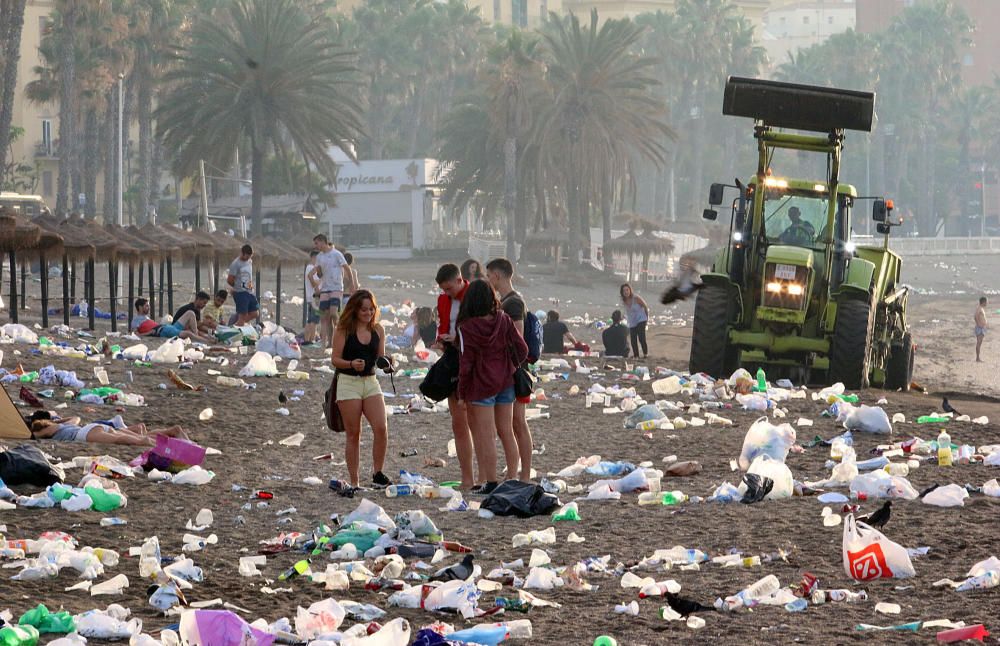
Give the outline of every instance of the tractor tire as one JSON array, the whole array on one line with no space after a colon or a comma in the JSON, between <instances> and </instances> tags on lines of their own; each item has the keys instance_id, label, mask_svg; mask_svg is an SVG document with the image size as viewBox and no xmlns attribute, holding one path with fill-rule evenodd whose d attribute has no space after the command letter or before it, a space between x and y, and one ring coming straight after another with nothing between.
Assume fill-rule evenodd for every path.
<instances>
[{"instance_id":1,"label":"tractor tire","mask_svg":"<svg viewBox=\"0 0 1000 646\"><path fill-rule=\"evenodd\" d=\"M903 335L902 344L892 346L890 355L887 361L886 371L885 390L900 390L904 392L908 392L912 381L914 362L914 349L911 334L907 332Z\"/></svg>"},{"instance_id":2,"label":"tractor tire","mask_svg":"<svg viewBox=\"0 0 1000 646\"><path fill-rule=\"evenodd\" d=\"M828 379L831 383L842 382L847 389L855 390L867 387L869 383L870 353L873 323L872 309L868 303L856 299L838 303L833 337L830 350Z\"/></svg>"},{"instance_id":3,"label":"tractor tire","mask_svg":"<svg viewBox=\"0 0 1000 646\"><path fill-rule=\"evenodd\" d=\"M732 311L732 301L728 290L724 287L716 285L707 285L698 292L695 307L689 365L690 374L703 372L717 379L727 378L734 367L733 352L728 339L728 326Z\"/></svg>"}]
</instances>

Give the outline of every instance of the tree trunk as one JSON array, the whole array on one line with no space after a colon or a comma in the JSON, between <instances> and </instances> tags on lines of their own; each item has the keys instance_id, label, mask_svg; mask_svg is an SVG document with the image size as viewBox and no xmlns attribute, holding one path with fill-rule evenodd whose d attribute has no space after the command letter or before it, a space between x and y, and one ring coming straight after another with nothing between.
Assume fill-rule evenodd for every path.
<instances>
[{"instance_id":1,"label":"tree trunk","mask_svg":"<svg viewBox=\"0 0 1000 646\"><path fill-rule=\"evenodd\" d=\"M139 72L137 79L137 116L139 129L138 156L139 172L137 186L138 220L141 225L147 221L150 211L150 188L153 183L152 172L152 88L151 67L149 63L149 53L147 48L140 46L137 50L136 68Z\"/></svg>"},{"instance_id":2,"label":"tree trunk","mask_svg":"<svg viewBox=\"0 0 1000 646\"><path fill-rule=\"evenodd\" d=\"M12 122L14 97L16 88L17 74L26 0L5 0L0 6L0 35L3 41L3 51L0 58L3 62L2 71L2 93L0 93L0 169L6 166L6 156L10 143L9 136Z\"/></svg>"},{"instance_id":3,"label":"tree trunk","mask_svg":"<svg viewBox=\"0 0 1000 646\"><path fill-rule=\"evenodd\" d=\"M155 214L158 208L160 197L160 170L162 163L162 156L163 150L161 144L154 136L152 140L152 153L149 192L150 215ZM180 208L178 208L178 215L180 212Z\"/></svg>"},{"instance_id":4,"label":"tree trunk","mask_svg":"<svg viewBox=\"0 0 1000 646\"><path fill-rule=\"evenodd\" d=\"M73 208L74 201L69 194L71 175L73 170L76 140L75 123L75 74L76 56L75 48L77 11L76 0L68 0L65 4L65 10L62 17L64 27L58 37L60 57L59 135L59 154L56 203L55 207L57 215L64 215Z\"/></svg>"},{"instance_id":5,"label":"tree trunk","mask_svg":"<svg viewBox=\"0 0 1000 646\"><path fill-rule=\"evenodd\" d=\"M92 107L87 110L85 121L84 146L83 162L81 167L83 182L83 191L87 197L84 206L84 213L89 218L95 218L97 213L96 200L97 173L99 168L100 152L98 117L96 108Z\"/></svg>"},{"instance_id":6,"label":"tree trunk","mask_svg":"<svg viewBox=\"0 0 1000 646\"><path fill-rule=\"evenodd\" d=\"M251 218L253 235L262 235L262 213L263 179L264 151L257 142L251 141L252 153L251 179L252 183L251 204Z\"/></svg>"},{"instance_id":7,"label":"tree trunk","mask_svg":"<svg viewBox=\"0 0 1000 646\"><path fill-rule=\"evenodd\" d=\"M102 128L101 147L104 152L104 192L102 204L102 213L105 223L116 222L117 206L117 156L116 152L117 140L117 86L107 93L107 106L104 116L104 124Z\"/></svg>"},{"instance_id":8,"label":"tree trunk","mask_svg":"<svg viewBox=\"0 0 1000 646\"><path fill-rule=\"evenodd\" d=\"M508 134L504 146L504 208L506 215L506 257L512 262L516 262L515 247L515 228L517 196L517 142L515 137L511 135L514 125L512 116L508 116L507 124Z\"/></svg>"}]
</instances>

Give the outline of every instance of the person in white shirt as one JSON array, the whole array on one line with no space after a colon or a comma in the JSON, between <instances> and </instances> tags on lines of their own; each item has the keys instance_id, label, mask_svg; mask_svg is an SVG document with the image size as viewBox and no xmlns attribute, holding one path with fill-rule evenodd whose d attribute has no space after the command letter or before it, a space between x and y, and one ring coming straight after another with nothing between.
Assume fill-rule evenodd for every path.
<instances>
[{"instance_id":1,"label":"person in white shirt","mask_svg":"<svg viewBox=\"0 0 1000 646\"><path fill-rule=\"evenodd\" d=\"M321 332L324 347L330 344L333 336L334 323L339 316L343 295L345 279L349 271L349 267L343 255L331 245L325 235L319 234L313 238L315 249L318 253L315 260L315 266L307 276L320 278L319 301Z\"/></svg>"}]
</instances>

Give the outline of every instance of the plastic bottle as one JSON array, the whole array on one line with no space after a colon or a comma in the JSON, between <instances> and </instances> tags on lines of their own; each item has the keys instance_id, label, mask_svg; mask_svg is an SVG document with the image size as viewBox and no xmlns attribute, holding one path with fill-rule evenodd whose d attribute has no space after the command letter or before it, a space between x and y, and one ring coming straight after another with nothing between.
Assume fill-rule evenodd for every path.
<instances>
[{"instance_id":1,"label":"plastic bottle","mask_svg":"<svg viewBox=\"0 0 1000 646\"><path fill-rule=\"evenodd\" d=\"M386 487L385 493L387 497L391 498L412 495L416 493L416 489L413 485L401 484L394 484Z\"/></svg>"},{"instance_id":2,"label":"plastic bottle","mask_svg":"<svg viewBox=\"0 0 1000 646\"><path fill-rule=\"evenodd\" d=\"M505 624L509 637L513 639L529 639L533 636L531 620L522 619L506 622Z\"/></svg>"},{"instance_id":3,"label":"plastic bottle","mask_svg":"<svg viewBox=\"0 0 1000 646\"><path fill-rule=\"evenodd\" d=\"M949 417L940 415L927 415L918 417L917 422L918 424L935 423L946 423L951 421Z\"/></svg>"},{"instance_id":4,"label":"plastic bottle","mask_svg":"<svg viewBox=\"0 0 1000 646\"><path fill-rule=\"evenodd\" d=\"M952 466L951 437L943 428L937 439L938 449L938 462L939 466Z\"/></svg>"},{"instance_id":5,"label":"plastic bottle","mask_svg":"<svg viewBox=\"0 0 1000 646\"><path fill-rule=\"evenodd\" d=\"M756 373L756 385L754 389L757 392L767 392L767 387L766 376L765 372L762 367L759 367Z\"/></svg>"},{"instance_id":6,"label":"plastic bottle","mask_svg":"<svg viewBox=\"0 0 1000 646\"><path fill-rule=\"evenodd\" d=\"M309 568L311 560L309 559L304 559L297 562L290 568L278 576L278 581L284 581L295 577L305 573Z\"/></svg>"},{"instance_id":7,"label":"plastic bottle","mask_svg":"<svg viewBox=\"0 0 1000 646\"><path fill-rule=\"evenodd\" d=\"M35 627L28 625L11 625L0 629L0 646L37 646L39 638L39 632Z\"/></svg>"},{"instance_id":8,"label":"plastic bottle","mask_svg":"<svg viewBox=\"0 0 1000 646\"><path fill-rule=\"evenodd\" d=\"M784 605L785 610L789 612L800 612L806 610L809 604L807 600L803 598L798 598Z\"/></svg>"},{"instance_id":9,"label":"plastic bottle","mask_svg":"<svg viewBox=\"0 0 1000 646\"><path fill-rule=\"evenodd\" d=\"M990 570L981 575L967 579L957 587L958 591L980 590L992 588L1000 585L1000 571L994 570Z\"/></svg>"},{"instance_id":10,"label":"plastic bottle","mask_svg":"<svg viewBox=\"0 0 1000 646\"><path fill-rule=\"evenodd\" d=\"M483 646L495 646L499 644L507 637L508 631L507 627L503 624L481 624L446 635L446 639L450 641L479 644Z\"/></svg>"},{"instance_id":11,"label":"plastic bottle","mask_svg":"<svg viewBox=\"0 0 1000 646\"><path fill-rule=\"evenodd\" d=\"M593 646L618 646L618 642L613 638L609 636L605 635L601 635L594 640Z\"/></svg>"},{"instance_id":12,"label":"plastic bottle","mask_svg":"<svg viewBox=\"0 0 1000 646\"><path fill-rule=\"evenodd\" d=\"M520 599L510 599L502 597L497 597L495 600L496 607L504 608L507 611L513 611L525 613L529 612L533 606L529 603Z\"/></svg>"},{"instance_id":13,"label":"plastic bottle","mask_svg":"<svg viewBox=\"0 0 1000 646\"><path fill-rule=\"evenodd\" d=\"M768 575L745 589L740 594L745 601L756 601L770 596L779 590L781 586L778 578L774 575Z\"/></svg>"}]
</instances>

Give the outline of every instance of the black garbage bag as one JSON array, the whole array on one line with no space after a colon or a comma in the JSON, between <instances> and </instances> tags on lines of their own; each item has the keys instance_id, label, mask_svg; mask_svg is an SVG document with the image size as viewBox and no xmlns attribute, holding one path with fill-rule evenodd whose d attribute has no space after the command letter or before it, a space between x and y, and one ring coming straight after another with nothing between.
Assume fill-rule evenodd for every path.
<instances>
[{"instance_id":1,"label":"black garbage bag","mask_svg":"<svg viewBox=\"0 0 1000 646\"><path fill-rule=\"evenodd\" d=\"M741 501L743 504L751 504L762 501L773 490L773 480L767 476L762 477L757 474L752 473L748 473L743 476L743 481L746 485L747 489Z\"/></svg>"},{"instance_id":2,"label":"black garbage bag","mask_svg":"<svg viewBox=\"0 0 1000 646\"><path fill-rule=\"evenodd\" d=\"M447 398L457 389L460 356L459 351L453 346L448 345L445 349L443 354L430 368L419 386L419 390L424 396L433 401L438 402Z\"/></svg>"},{"instance_id":3,"label":"black garbage bag","mask_svg":"<svg viewBox=\"0 0 1000 646\"><path fill-rule=\"evenodd\" d=\"M481 509L486 509L499 516L508 516L512 515L524 518L547 514L551 512L562 504L555 495L545 492L543 488L536 484L514 480L507 480L499 485L481 504Z\"/></svg>"},{"instance_id":4,"label":"black garbage bag","mask_svg":"<svg viewBox=\"0 0 1000 646\"><path fill-rule=\"evenodd\" d=\"M0 477L7 486L13 486L26 484L43 487L64 481L65 474L62 468L51 464L37 447L27 444L23 444L0 452Z\"/></svg>"}]
</instances>

